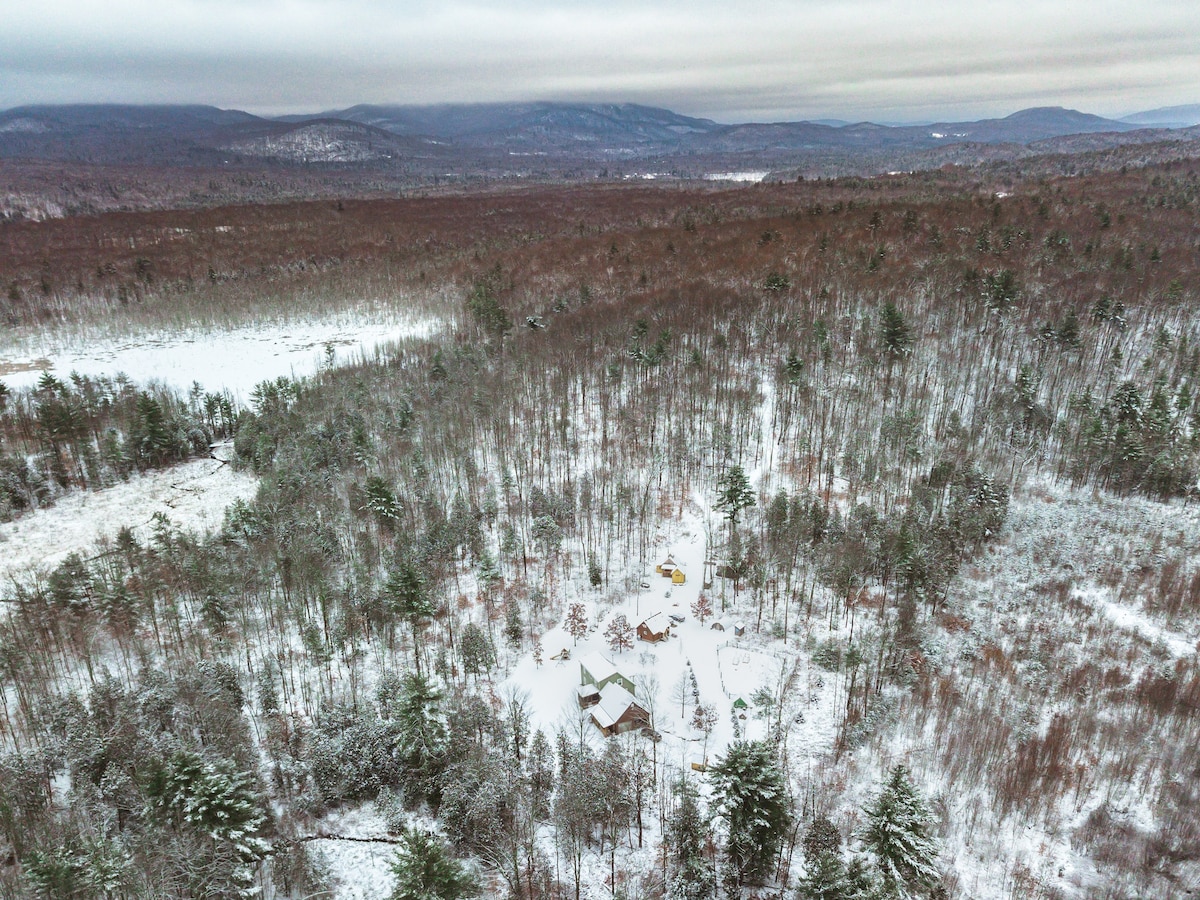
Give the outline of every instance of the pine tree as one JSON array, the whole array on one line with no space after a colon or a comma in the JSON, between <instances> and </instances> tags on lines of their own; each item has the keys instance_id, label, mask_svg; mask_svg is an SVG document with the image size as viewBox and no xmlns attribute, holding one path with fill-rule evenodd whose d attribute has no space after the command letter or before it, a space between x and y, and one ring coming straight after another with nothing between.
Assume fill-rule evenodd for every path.
<instances>
[{"instance_id":1,"label":"pine tree","mask_svg":"<svg viewBox=\"0 0 1200 900\"><path fill-rule=\"evenodd\" d=\"M425 676L408 672L403 678L400 698L393 711L397 723L396 756L403 773L405 801L414 805L426 799L435 804L438 799L438 779L444 768L447 749L447 736L440 709L441 694Z\"/></svg>"},{"instance_id":2,"label":"pine tree","mask_svg":"<svg viewBox=\"0 0 1200 900\"><path fill-rule=\"evenodd\" d=\"M888 781L875 801L865 809L867 822L859 836L874 859L885 889L891 893L903 898L914 896L913 891L924 893L935 887L940 881L941 876L935 864L939 852L937 844L931 833L932 819L905 766L897 765L891 771Z\"/></svg>"},{"instance_id":3,"label":"pine tree","mask_svg":"<svg viewBox=\"0 0 1200 900\"><path fill-rule=\"evenodd\" d=\"M819 853L813 858L806 861L806 872L797 885L797 900L849 900L853 897L844 862L839 852L826 850Z\"/></svg>"},{"instance_id":4,"label":"pine tree","mask_svg":"<svg viewBox=\"0 0 1200 900\"><path fill-rule=\"evenodd\" d=\"M698 900L712 896L716 877L711 864L704 854L709 827L700 807L698 789L685 777L681 777L674 787L676 806L666 824L664 843L670 868L669 881L669 896L675 900Z\"/></svg>"},{"instance_id":5,"label":"pine tree","mask_svg":"<svg viewBox=\"0 0 1200 900\"><path fill-rule=\"evenodd\" d=\"M911 350L912 340L911 329L894 303L889 302L884 304L880 316L880 331L882 344L887 355L893 359L908 355Z\"/></svg>"},{"instance_id":6,"label":"pine tree","mask_svg":"<svg viewBox=\"0 0 1200 900\"><path fill-rule=\"evenodd\" d=\"M769 875L774 857L791 819L790 804L783 775L776 760L772 745L765 741L737 741L730 746L725 757L708 771L713 787L714 805L726 826L726 853L738 884L759 883Z\"/></svg>"},{"instance_id":7,"label":"pine tree","mask_svg":"<svg viewBox=\"0 0 1200 900\"><path fill-rule=\"evenodd\" d=\"M495 663L495 651L488 637L479 626L472 622L467 624L463 629L460 640L460 647L465 673L479 675L481 671L490 671L491 666Z\"/></svg>"},{"instance_id":8,"label":"pine tree","mask_svg":"<svg viewBox=\"0 0 1200 900\"><path fill-rule=\"evenodd\" d=\"M450 853L445 843L431 832L409 827L401 835L402 844L391 867L396 880L390 900L459 900L477 895L478 889L475 879Z\"/></svg>"},{"instance_id":9,"label":"pine tree","mask_svg":"<svg viewBox=\"0 0 1200 900\"><path fill-rule=\"evenodd\" d=\"M740 465L733 465L718 481L718 500L716 508L725 510L725 516L732 530L737 524L741 511L755 504L755 497L747 476Z\"/></svg>"},{"instance_id":10,"label":"pine tree","mask_svg":"<svg viewBox=\"0 0 1200 900\"><path fill-rule=\"evenodd\" d=\"M533 736L526 759L527 774L532 811L536 820L541 821L548 817L550 809L549 800L554 788L555 772L553 753L550 743L542 730L538 729Z\"/></svg>"}]
</instances>

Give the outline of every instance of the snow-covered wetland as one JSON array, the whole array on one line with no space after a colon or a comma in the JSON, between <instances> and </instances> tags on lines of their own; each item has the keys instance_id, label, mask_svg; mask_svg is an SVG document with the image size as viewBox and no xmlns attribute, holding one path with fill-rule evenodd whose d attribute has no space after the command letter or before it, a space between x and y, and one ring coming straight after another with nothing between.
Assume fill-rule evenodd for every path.
<instances>
[{"instance_id":1,"label":"snow-covered wetland","mask_svg":"<svg viewBox=\"0 0 1200 900\"><path fill-rule=\"evenodd\" d=\"M219 393L226 391L241 404L248 403L254 387L264 381L308 376L322 367L373 357L379 350L399 340L430 335L439 327L434 320L345 314L336 317L256 324L224 329L207 328L114 339L63 333L44 343L26 340L21 347L0 348L0 380L13 389L34 387L44 372L64 378L73 373L94 377L123 375L137 383L161 382L183 393L199 382L206 390Z\"/></svg>"}]
</instances>

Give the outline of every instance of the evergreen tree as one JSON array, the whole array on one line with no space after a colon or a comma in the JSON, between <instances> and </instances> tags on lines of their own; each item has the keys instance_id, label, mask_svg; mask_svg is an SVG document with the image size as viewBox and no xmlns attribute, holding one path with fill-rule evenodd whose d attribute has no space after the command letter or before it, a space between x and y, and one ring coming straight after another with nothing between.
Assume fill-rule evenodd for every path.
<instances>
[{"instance_id":1,"label":"evergreen tree","mask_svg":"<svg viewBox=\"0 0 1200 900\"><path fill-rule=\"evenodd\" d=\"M409 826L401 835L402 844L391 867L396 880L390 900L457 900L477 895L478 891L476 881L460 862L453 857L444 842L432 833Z\"/></svg>"},{"instance_id":2,"label":"evergreen tree","mask_svg":"<svg viewBox=\"0 0 1200 900\"><path fill-rule=\"evenodd\" d=\"M885 890L895 896L906 898L926 893L939 883L941 876L935 865L939 851L932 833L932 819L905 766L896 765L879 795L865 810L867 822L859 836L874 859Z\"/></svg>"},{"instance_id":3,"label":"evergreen tree","mask_svg":"<svg viewBox=\"0 0 1200 900\"><path fill-rule=\"evenodd\" d=\"M715 874L711 863L704 854L708 833L708 825L700 807L698 790L686 777L681 777L674 787L676 806L666 825L664 840L670 870L668 886L669 896L675 900L698 900L712 896L715 880Z\"/></svg>"},{"instance_id":4,"label":"evergreen tree","mask_svg":"<svg viewBox=\"0 0 1200 900\"><path fill-rule=\"evenodd\" d=\"M738 884L759 883L769 876L774 856L791 820L789 799L783 774L776 759L773 746L765 741L737 741L730 746L724 758L709 770L715 806L726 827L726 853Z\"/></svg>"},{"instance_id":5,"label":"evergreen tree","mask_svg":"<svg viewBox=\"0 0 1200 900\"><path fill-rule=\"evenodd\" d=\"M849 900L856 895L851 892L851 885L847 875L846 866L839 852L826 850L818 853L815 857L807 860L805 874L798 883L796 897L800 900Z\"/></svg>"},{"instance_id":6,"label":"evergreen tree","mask_svg":"<svg viewBox=\"0 0 1200 900\"><path fill-rule=\"evenodd\" d=\"M880 327L881 341L884 349L889 358L894 359L907 355L911 352L912 340L911 329L894 303L889 302L884 304L880 316Z\"/></svg>"},{"instance_id":7,"label":"evergreen tree","mask_svg":"<svg viewBox=\"0 0 1200 900\"><path fill-rule=\"evenodd\" d=\"M543 731L539 728L533 736L526 759L527 774L532 811L536 820L541 821L549 817L550 807L549 800L554 787L555 771L552 748Z\"/></svg>"},{"instance_id":8,"label":"evergreen tree","mask_svg":"<svg viewBox=\"0 0 1200 900\"><path fill-rule=\"evenodd\" d=\"M719 480L717 509L725 509L725 516L732 530L737 523L742 510L755 504L754 493L750 486L748 477L740 465L733 465Z\"/></svg>"},{"instance_id":9,"label":"evergreen tree","mask_svg":"<svg viewBox=\"0 0 1200 900\"><path fill-rule=\"evenodd\" d=\"M479 626L472 622L467 624L463 629L460 640L460 648L465 672L478 676L481 671L490 671L491 666L495 663L496 656L495 651L488 637Z\"/></svg>"},{"instance_id":10,"label":"evergreen tree","mask_svg":"<svg viewBox=\"0 0 1200 900\"><path fill-rule=\"evenodd\" d=\"M439 798L438 779L444 767L447 749L447 736L440 709L441 694L425 676L409 672L403 678L401 696L394 712L398 727L396 752L397 762L401 765L405 800L414 805L425 799L435 804Z\"/></svg>"}]
</instances>

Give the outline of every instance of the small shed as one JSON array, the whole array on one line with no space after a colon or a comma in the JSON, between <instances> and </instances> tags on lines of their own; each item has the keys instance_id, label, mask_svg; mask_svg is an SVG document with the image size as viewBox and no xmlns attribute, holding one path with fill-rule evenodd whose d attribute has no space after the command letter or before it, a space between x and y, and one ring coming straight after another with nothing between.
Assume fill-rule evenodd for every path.
<instances>
[{"instance_id":1,"label":"small shed","mask_svg":"<svg viewBox=\"0 0 1200 900\"><path fill-rule=\"evenodd\" d=\"M639 640L654 643L662 641L669 637L670 629L670 624L666 617L661 612L657 612L641 622L637 627L637 636Z\"/></svg>"},{"instance_id":2,"label":"small shed","mask_svg":"<svg viewBox=\"0 0 1200 900\"><path fill-rule=\"evenodd\" d=\"M745 624L740 621L734 623L733 627L733 631L736 636L743 636L745 632Z\"/></svg>"},{"instance_id":3,"label":"small shed","mask_svg":"<svg viewBox=\"0 0 1200 900\"><path fill-rule=\"evenodd\" d=\"M612 662L600 654L593 652L580 658L580 675L581 685L591 685L595 687L597 692L602 691L608 684L615 683L619 684L632 694L635 689L633 681L618 670Z\"/></svg>"},{"instance_id":4,"label":"small shed","mask_svg":"<svg viewBox=\"0 0 1200 900\"><path fill-rule=\"evenodd\" d=\"M599 702L592 709L591 715L594 723L604 736L608 737L639 728L647 728L650 723L649 714L637 701L633 695L619 684L611 683L600 692Z\"/></svg>"},{"instance_id":5,"label":"small shed","mask_svg":"<svg viewBox=\"0 0 1200 900\"><path fill-rule=\"evenodd\" d=\"M676 585L681 585L686 583L686 578L685 574L681 568L675 567L671 574L672 583Z\"/></svg>"}]
</instances>

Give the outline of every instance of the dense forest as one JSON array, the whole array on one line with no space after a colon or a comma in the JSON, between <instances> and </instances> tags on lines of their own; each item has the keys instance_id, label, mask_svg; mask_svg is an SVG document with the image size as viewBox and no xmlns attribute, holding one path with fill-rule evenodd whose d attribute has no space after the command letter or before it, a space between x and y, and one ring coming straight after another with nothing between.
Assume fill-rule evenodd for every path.
<instances>
[{"instance_id":1,"label":"dense forest","mask_svg":"<svg viewBox=\"0 0 1200 900\"><path fill-rule=\"evenodd\" d=\"M478 195L116 215L0 226L9 321L15 330L232 318L386 303L438 316L441 330L353 364L261 384L245 410L220 394L47 375L35 390L0 392L0 513L19 522L68 490L99 490L232 439L238 463L259 477L258 496L227 509L219 533L131 532L4 586L0 625L0 897L317 897L337 886L315 844L333 843L351 810L372 809L388 827L377 839L395 859L391 896L634 897L1175 897L1200 874L1200 572L1198 548L1200 163L1186 159L1088 176L1029 179L985 169L732 188L534 187ZM751 701L757 709L703 773L667 765L652 735L602 739L583 718L537 709L512 674L555 648L547 635L609 629L614 652L628 645L615 618L686 520L703 523L705 557L721 572L690 615L741 617L745 644L779 654L787 677ZM639 686L639 696L671 695L706 748L713 712L684 686ZM818 735L802 712L822 690L832 727Z\"/></svg>"}]
</instances>

